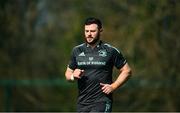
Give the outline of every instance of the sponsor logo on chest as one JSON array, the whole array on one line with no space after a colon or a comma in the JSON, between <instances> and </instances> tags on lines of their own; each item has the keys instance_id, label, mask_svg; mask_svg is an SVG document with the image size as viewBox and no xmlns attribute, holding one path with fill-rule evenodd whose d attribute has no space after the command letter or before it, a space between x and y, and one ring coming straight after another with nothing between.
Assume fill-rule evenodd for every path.
<instances>
[{"instance_id":1,"label":"sponsor logo on chest","mask_svg":"<svg viewBox=\"0 0 180 113\"><path fill-rule=\"evenodd\" d=\"M79 66L82 65L102 65L102 66L106 65L106 61L102 60L103 61L99 60L96 59L100 59L95 57L99 56L100 57L106 57L107 55L107 51L105 50L100 50L97 52L97 56L96 55L94 56L95 55L90 56L92 55L87 55L83 52L82 52L77 56L79 56L83 57L81 56L86 57L82 59L87 59L82 61L77 61L77 62Z\"/></svg>"}]
</instances>

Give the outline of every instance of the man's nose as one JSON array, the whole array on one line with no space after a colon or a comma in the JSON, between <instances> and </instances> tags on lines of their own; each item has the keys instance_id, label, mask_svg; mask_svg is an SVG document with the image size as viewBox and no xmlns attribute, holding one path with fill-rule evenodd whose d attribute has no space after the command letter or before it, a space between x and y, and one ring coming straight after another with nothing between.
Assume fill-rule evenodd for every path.
<instances>
[{"instance_id":1,"label":"man's nose","mask_svg":"<svg viewBox=\"0 0 180 113\"><path fill-rule=\"evenodd\" d=\"M91 35L91 32L86 33L89 35Z\"/></svg>"},{"instance_id":2,"label":"man's nose","mask_svg":"<svg viewBox=\"0 0 180 113\"><path fill-rule=\"evenodd\" d=\"M88 36L91 36L91 32L88 32Z\"/></svg>"}]
</instances>

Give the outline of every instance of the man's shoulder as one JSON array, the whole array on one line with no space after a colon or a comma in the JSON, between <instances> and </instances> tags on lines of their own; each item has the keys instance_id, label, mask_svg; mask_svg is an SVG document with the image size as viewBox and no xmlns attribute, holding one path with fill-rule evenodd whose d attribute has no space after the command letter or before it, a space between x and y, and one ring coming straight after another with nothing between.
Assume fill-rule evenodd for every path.
<instances>
[{"instance_id":1,"label":"man's shoulder","mask_svg":"<svg viewBox=\"0 0 180 113\"><path fill-rule=\"evenodd\" d=\"M108 43L104 42L102 44L104 45L102 46L112 51L115 51L120 52L116 47Z\"/></svg>"},{"instance_id":2,"label":"man's shoulder","mask_svg":"<svg viewBox=\"0 0 180 113\"><path fill-rule=\"evenodd\" d=\"M103 48L107 49L107 50L112 52L115 53L113 52L118 53L116 52L121 53L119 50L119 49L112 45L108 43L104 42L102 44Z\"/></svg>"},{"instance_id":3,"label":"man's shoulder","mask_svg":"<svg viewBox=\"0 0 180 113\"><path fill-rule=\"evenodd\" d=\"M81 43L83 44L80 44L74 47L73 50L75 51L81 49L85 47L85 43Z\"/></svg>"},{"instance_id":4,"label":"man's shoulder","mask_svg":"<svg viewBox=\"0 0 180 113\"><path fill-rule=\"evenodd\" d=\"M85 43L83 43L81 44L77 45L73 48L81 48L85 46Z\"/></svg>"}]
</instances>

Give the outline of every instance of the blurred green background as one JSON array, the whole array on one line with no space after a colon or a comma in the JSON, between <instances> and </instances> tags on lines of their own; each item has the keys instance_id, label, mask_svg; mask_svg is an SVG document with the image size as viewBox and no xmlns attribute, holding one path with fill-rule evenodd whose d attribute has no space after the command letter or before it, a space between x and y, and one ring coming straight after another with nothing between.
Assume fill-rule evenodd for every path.
<instances>
[{"instance_id":1,"label":"blurred green background","mask_svg":"<svg viewBox=\"0 0 180 113\"><path fill-rule=\"evenodd\" d=\"M180 39L179 35L180 23L180 0L0 0L0 111L76 111L76 106L77 88L76 84L69 83L65 80L64 73L70 58L71 49L84 41L83 34L84 27L83 25L84 19L90 16L98 17L102 20L104 29L102 37L102 40L111 44L121 50L131 66L133 73L132 78L122 87L113 93L114 98L113 111L180 111L179 104L180 106L180 65L179 61L180 53ZM114 70L114 79L119 71Z\"/></svg>"}]
</instances>

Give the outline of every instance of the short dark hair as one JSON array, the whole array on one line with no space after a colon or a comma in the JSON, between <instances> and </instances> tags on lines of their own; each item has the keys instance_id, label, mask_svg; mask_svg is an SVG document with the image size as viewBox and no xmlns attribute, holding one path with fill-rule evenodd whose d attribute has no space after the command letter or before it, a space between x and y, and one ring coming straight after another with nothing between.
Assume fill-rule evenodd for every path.
<instances>
[{"instance_id":1,"label":"short dark hair","mask_svg":"<svg viewBox=\"0 0 180 113\"><path fill-rule=\"evenodd\" d=\"M102 24L100 20L98 18L92 17L90 17L85 20L85 25L96 24L97 24L99 29L103 28L102 27Z\"/></svg>"}]
</instances>

